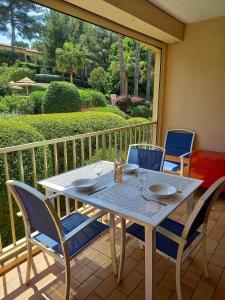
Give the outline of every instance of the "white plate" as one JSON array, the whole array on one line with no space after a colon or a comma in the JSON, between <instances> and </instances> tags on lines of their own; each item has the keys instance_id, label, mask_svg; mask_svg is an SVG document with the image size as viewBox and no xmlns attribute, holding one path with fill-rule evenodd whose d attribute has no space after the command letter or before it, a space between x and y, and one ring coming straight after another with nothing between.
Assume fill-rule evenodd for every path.
<instances>
[{"instance_id":1,"label":"white plate","mask_svg":"<svg viewBox=\"0 0 225 300\"><path fill-rule=\"evenodd\" d=\"M133 173L137 170L138 170L139 166L136 164L124 164L122 167L123 174L124 173L128 173L126 174Z\"/></svg>"},{"instance_id":2,"label":"white plate","mask_svg":"<svg viewBox=\"0 0 225 300\"><path fill-rule=\"evenodd\" d=\"M76 189L80 191L84 191L92 188L97 184L97 180L96 179L86 178L84 179L80 179L73 182L72 184Z\"/></svg>"},{"instance_id":3,"label":"white plate","mask_svg":"<svg viewBox=\"0 0 225 300\"><path fill-rule=\"evenodd\" d=\"M176 194L177 190L176 188L170 185L166 184L153 184L148 187L148 190L155 196L159 198L163 198L172 196L172 195Z\"/></svg>"}]
</instances>

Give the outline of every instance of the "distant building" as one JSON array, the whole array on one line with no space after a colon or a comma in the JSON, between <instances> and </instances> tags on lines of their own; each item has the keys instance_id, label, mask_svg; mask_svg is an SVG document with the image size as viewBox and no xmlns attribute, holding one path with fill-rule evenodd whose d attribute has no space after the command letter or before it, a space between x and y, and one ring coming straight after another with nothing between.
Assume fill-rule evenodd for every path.
<instances>
[{"instance_id":1,"label":"distant building","mask_svg":"<svg viewBox=\"0 0 225 300\"><path fill-rule=\"evenodd\" d=\"M39 55L40 56L44 55L44 53L35 49L24 48L22 47L14 46L14 48L15 52L24 54L24 59L26 63L28 59L28 57L33 57L36 64L36 59ZM0 43L0 49L7 50L11 51L11 45L8 45Z\"/></svg>"}]
</instances>

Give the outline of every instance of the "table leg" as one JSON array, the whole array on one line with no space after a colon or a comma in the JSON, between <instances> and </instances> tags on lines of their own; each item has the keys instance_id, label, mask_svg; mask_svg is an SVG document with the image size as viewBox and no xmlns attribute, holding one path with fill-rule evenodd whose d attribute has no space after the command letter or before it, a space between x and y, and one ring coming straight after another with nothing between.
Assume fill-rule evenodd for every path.
<instances>
[{"instance_id":1,"label":"table leg","mask_svg":"<svg viewBox=\"0 0 225 300\"><path fill-rule=\"evenodd\" d=\"M190 195L187 200L187 207L186 214L188 218L191 214L194 208L195 204L195 202L194 195Z\"/></svg>"},{"instance_id":2,"label":"table leg","mask_svg":"<svg viewBox=\"0 0 225 300\"><path fill-rule=\"evenodd\" d=\"M154 273L155 269L155 264L156 244L156 232L155 228L150 225L146 225L145 228L145 300L152 300L156 298L154 297L155 291L155 277Z\"/></svg>"},{"instance_id":3,"label":"table leg","mask_svg":"<svg viewBox=\"0 0 225 300\"><path fill-rule=\"evenodd\" d=\"M116 275L118 274L117 265L116 254L115 237L115 215L112 213L109 214L110 220L110 230L109 228L110 234L110 246L111 250L112 262L113 273Z\"/></svg>"},{"instance_id":4,"label":"table leg","mask_svg":"<svg viewBox=\"0 0 225 300\"><path fill-rule=\"evenodd\" d=\"M119 268L118 283L120 283L123 279L123 275L125 260L126 236L126 219L122 218L121 219L121 237L120 258Z\"/></svg>"}]
</instances>

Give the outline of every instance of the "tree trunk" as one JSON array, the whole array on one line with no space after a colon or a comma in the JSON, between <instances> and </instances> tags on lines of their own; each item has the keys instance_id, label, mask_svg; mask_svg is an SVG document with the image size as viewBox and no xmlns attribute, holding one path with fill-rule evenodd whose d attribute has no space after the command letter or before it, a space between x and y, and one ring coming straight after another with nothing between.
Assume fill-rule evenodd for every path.
<instances>
[{"instance_id":1,"label":"tree trunk","mask_svg":"<svg viewBox=\"0 0 225 300\"><path fill-rule=\"evenodd\" d=\"M71 71L70 76L70 81L73 85L73 73Z\"/></svg>"},{"instance_id":2,"label":"tree trunk","mask_svg":"<svg viewBox=\"0 0 225 300\"><path fill-rule=\"evenodd\" d=\"M11 33L11 50L14 51L15 51L14 46L15 46L16 38L15 30L16 30L15 26L14 9L14 0L10 0L10 17Z\"/></svg>"},{"instance_id":3,"label":"tree trunk","mask_svg":"<svg viewBox=\"0 0 225 300\"><path fill-rule=\"evenodd\" d=\"M146 100L149 100L150 102L150 91L151 81L151 77L152 61L152 53L150 49L148 49L147 62L147 76L146 91Z\"/></svg>"},{"instance_id":4,"label":"tree trunk","mask_svg":"<svg viewBox=\"0 0 225 300\"><path fill-rule=\"evenodd\" d=\"M138 96L138 92L139 76L140 68L139 64L140 56L140 43L136 41L136 49L135 62L135 66L134 83L134 96Z\"/></svg>"},{"instance_id":5,"label":"tree trunk","mask_svg":"<svg viewBox=\"0 0 225 300\"><path fill-rule=\"evenodd\" d=\"M128 72L125 72L125 75L124 82L125 80L124 85L125 93L124 93L127 98L128 96Z\"/></svg>"},{"instance_id":6,"label":"tree trunk","mask_svg":"<svg viewBox=\"0 0 225 300\"><path fill-rule=\"evenodd\" d=\"M119 55L119 60L120 76L120 95L123 96L125 95L125 70L124 55L123 40L123 36L121 35L119 35L118 38Z\"/></svg>"}]
</instances>

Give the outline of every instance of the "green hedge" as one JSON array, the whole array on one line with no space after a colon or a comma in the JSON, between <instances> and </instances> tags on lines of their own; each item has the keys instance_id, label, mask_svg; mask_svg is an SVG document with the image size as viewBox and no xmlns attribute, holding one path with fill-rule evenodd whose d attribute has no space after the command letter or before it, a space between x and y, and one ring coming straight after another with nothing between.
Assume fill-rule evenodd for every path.
<instances>
[{"instance_id":1,"label":"green hedge","mask_svg":"<svg viewBox=\"0 0 225 300\"><path fill-rule=\"evenodd\" d=\"M134 107L132 111L132 117L136 117L149 118L151 115L151 110L149 106L140 105L135 107Z\"/></svg>"},{"instance_id":2,"label":"green hedge","mask_svg":"<svg viewBox=\"0 0 225 300\"><path fill-rule=\"evenodd\" d=\"M22 59L23 55L20 53L14 52L7 50L0 50L0 65L4 63L9 65L13 65L17 60Z\"/></svg>"},{"instance_id":3,"label":"green hedge","mask_svg":"<svg viewBox=\"0 0 225 300\"><path fill-rule=\"evenodd\" d=\"M19 68L15 67L17 68L13 68L10 73L10 81L17 81L22 79L26 77L28 77L30 79L34 80L35 72L35 71L28 68Z\"/></svg>"},{"instance_id":4,"label":"green hedge","mask_svg":"<svg viewBox=\"0 0 225 300\"><path fill-rule=\"evenodd\" d=\"M9 95L11 96L6 96L1 98L0 101L0 112L5 113L9 113L28 114L33 114L34 112L34 107L35 105L32 99L28 96L23 96Z\"/></svg>"},{"instance_id":5,"label":"green hedge","mask_svg":"<svg viewBox=\"0 0 225 300\"><path fill-rule=\"evenodd\" d=\"M47 92L43 91L39 90L41 91L36 91L32 92L29 96L30 99L33 104L33 113L36 114L41 114L43 110L43 105L44 97L46 93Z\"/></svg>"},{"instance_id":6,"label":"green hedge","mask_svg":"<svg viewBox=\"0 0 225 300\"><path fill-rule=\"evenodd\" d=\"M50 83L54 81L63 81L63 77L60 75L44 74L36 74L35 77L35 81L41 83Z\"/></svg>"},{"instance_id":7,"label":"green hedge","mask_svg":"<svg viewBox=\"0 0 225 300\"><path fill-rule=\"evenodd\" d=\"M27 68L31 70L35 71L35 73L39 73L40 72L40 68L41 68L39 65L32 63L25 62L21 61L17 61L16 64L17 67L22 68Z\"/></svg>"},{"instance_id":8,"label":"green hedge","mask_svg":"<svg viewBox=\"0 0 225 300\"><path fill-rule=\"evenodd\" d=\"M107 103L107 101L103 93L100 92L95 90L89 89L79 89L82 101L82 107L86 108L91 107L106 107Z\"/></svg>"},{"instance_id":9,"label":"green hedge","mask_svg":"<svg viewBox=\"0 0 225 300\"><path fill-rule=\"evenodd\" d=\"M118 115L124 118L126 117L126 114L123 112L117 107L96 107L89 109L92 111L107 112L113 113Z\"/></svg>"},{"instance_id":10,"label":"green hedge","mask_svg":"<svg viewBox=\"0 0 225 300\"><path fill-rule=\"evenodd\" d=\"M44 97L43 109L45 113L58 113L73 112L80 111L81 107L81 99L80 94L78 88L74 85L70 83L66 82L54 82L50 83L48 88Z\"/></svg>"},{"instance_id":11,"label":"green hedge","mask_svg":"<svg viewBox=\"0 0 225 300\"><path fill-rule=\"evenodd\" d=\"M145 118L135 117L137 118L131 118L126 121L127 126L130 125L134 125L143 124L149 122L149 120Z\"/></svg>"},{"instance_id":12,"label":"green hedge","mask_svg":"<svg viewBox=\"0 0 225 300\"><path fill-rule=\"evenodd\" d=\"M7 120L0 119L0 148L12 146L22 144L26 144L32 142L43 140L43 136L39 133L32 127L29 125L17 120L13 120L5 119ZM8 206L7 193L5 183L6 179L4 175L4 170L3 157L4 156L0 155L0 200L0 219L1 225L0 227L3 244L5 246L11 243L11 232ZM24 165L24 169L25 181L29 184L33 184L32 179L32 166L31 151L27 150L22 152L22 156ZM19 167L18 155L15 151L15 153L8 154L9 175L11 179L15 179L20 180L18 165ZM39 150L35 150L36 157L37 173L38 179L43 178L43 151ZM17 236L18 240L24 236L22 219L17 217L15 213L15 209L18 211L17 207L13 201L14 208L14 217ZM49 162L49 172L51 169L51 165Z\"/></svg>"},{"instance_id":13,"label":"green hedge","mask_svg":"<svg viewBox=\"0 0 225 300\"><path fill-rule=\"evenodd\" d=\"M50 139L74 135L82 133L93 132L112 128L121 127L126 125L126 120L119 116L112 113L108 113L96 112L86 111L88 112L70 113L46 114L20 117L20 120L32 126L46 138L44 139Z\"/></svg>"}]
</instances>

